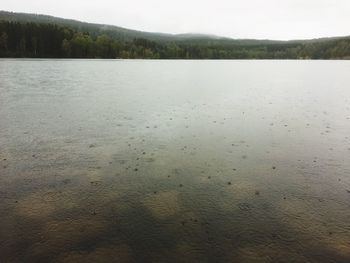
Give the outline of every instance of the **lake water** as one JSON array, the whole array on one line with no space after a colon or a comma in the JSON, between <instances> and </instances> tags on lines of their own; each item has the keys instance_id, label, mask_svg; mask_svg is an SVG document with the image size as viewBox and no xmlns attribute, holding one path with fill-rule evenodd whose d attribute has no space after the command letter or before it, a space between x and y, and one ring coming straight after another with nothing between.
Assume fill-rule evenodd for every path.
<instances>
[{"instance_id":1,"label":"lake water","mask_svg":"<svg viewBox=\"0 0 350 263\"><path fill-rule=\"evenodd\" d=\"M350 262L350 62L342 61L159 61L87 60L0 60L0 262L308 262Z\"/></svg>"}]
</instances>

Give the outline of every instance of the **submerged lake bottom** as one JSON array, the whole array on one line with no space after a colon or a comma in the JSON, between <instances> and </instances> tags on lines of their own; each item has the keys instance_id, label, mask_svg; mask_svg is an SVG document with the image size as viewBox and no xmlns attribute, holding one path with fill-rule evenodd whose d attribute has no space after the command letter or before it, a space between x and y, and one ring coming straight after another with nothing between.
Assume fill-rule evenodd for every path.
<instances>
[{"instance_id":1,"label":"submerged lake bottom","mask_svg":"<svg viewBox=\"0 0 350 263\"><path fill-rule=\"evenodd\" d=\"M350 74L350 61L180 61L104 60L37 60L3 59L0 65L0 262L345 262L350 262Z\"/></svg>"}]
</instances>

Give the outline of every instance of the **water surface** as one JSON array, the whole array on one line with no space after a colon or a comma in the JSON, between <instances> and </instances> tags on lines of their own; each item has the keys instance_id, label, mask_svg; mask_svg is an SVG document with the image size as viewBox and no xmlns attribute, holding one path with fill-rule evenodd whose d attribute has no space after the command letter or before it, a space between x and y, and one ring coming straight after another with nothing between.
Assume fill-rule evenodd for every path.
<instances>
[{"instance_id":1,"label":"water surface","mask_svg":"<svg viewBox=\"0 0 350 263\"><path fill-rule=\"evenodd\" d=\"M350 63L343 61L161 61L85 60L0 60L0 262L350 262Z\"/></svg>"}]
</instances>

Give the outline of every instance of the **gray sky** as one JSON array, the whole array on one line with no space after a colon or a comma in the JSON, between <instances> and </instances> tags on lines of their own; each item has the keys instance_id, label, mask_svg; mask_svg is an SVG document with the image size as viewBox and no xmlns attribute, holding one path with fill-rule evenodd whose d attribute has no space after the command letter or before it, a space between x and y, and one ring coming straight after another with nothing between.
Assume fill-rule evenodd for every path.
<instances>
[{"instance_id":1,"label":"gray sky","mask_svg":"<svg viewBox=\"0 0 350 263\"><path fill-rule=\"evenodd\" d=\"M173 33L205 33L238 38L300 39L320 37L350 35L350 0L97 0L0 0L0 10L45 14L91 22L109 24L145 31Z\"/></svg>"}]
</instances>

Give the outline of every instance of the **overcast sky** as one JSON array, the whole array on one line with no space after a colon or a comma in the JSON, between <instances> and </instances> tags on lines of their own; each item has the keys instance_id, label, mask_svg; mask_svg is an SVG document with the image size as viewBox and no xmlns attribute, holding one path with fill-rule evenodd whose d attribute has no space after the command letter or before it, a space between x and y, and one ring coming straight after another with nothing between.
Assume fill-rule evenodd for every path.
<instances>
[{"instance_id":1,"label":"overcast sky","mask_svg":"<svg viewBox=\"0 0 350 263\"><path fill-rule=\"evenodd\" d=\"M236 38L281 39L300 39L320 37L350 35L350 0L97 0L0 0L0 10L45 14L97 23L110 24L145 31L173 33L206 33Z\"/></svg>"}]
</instances>

